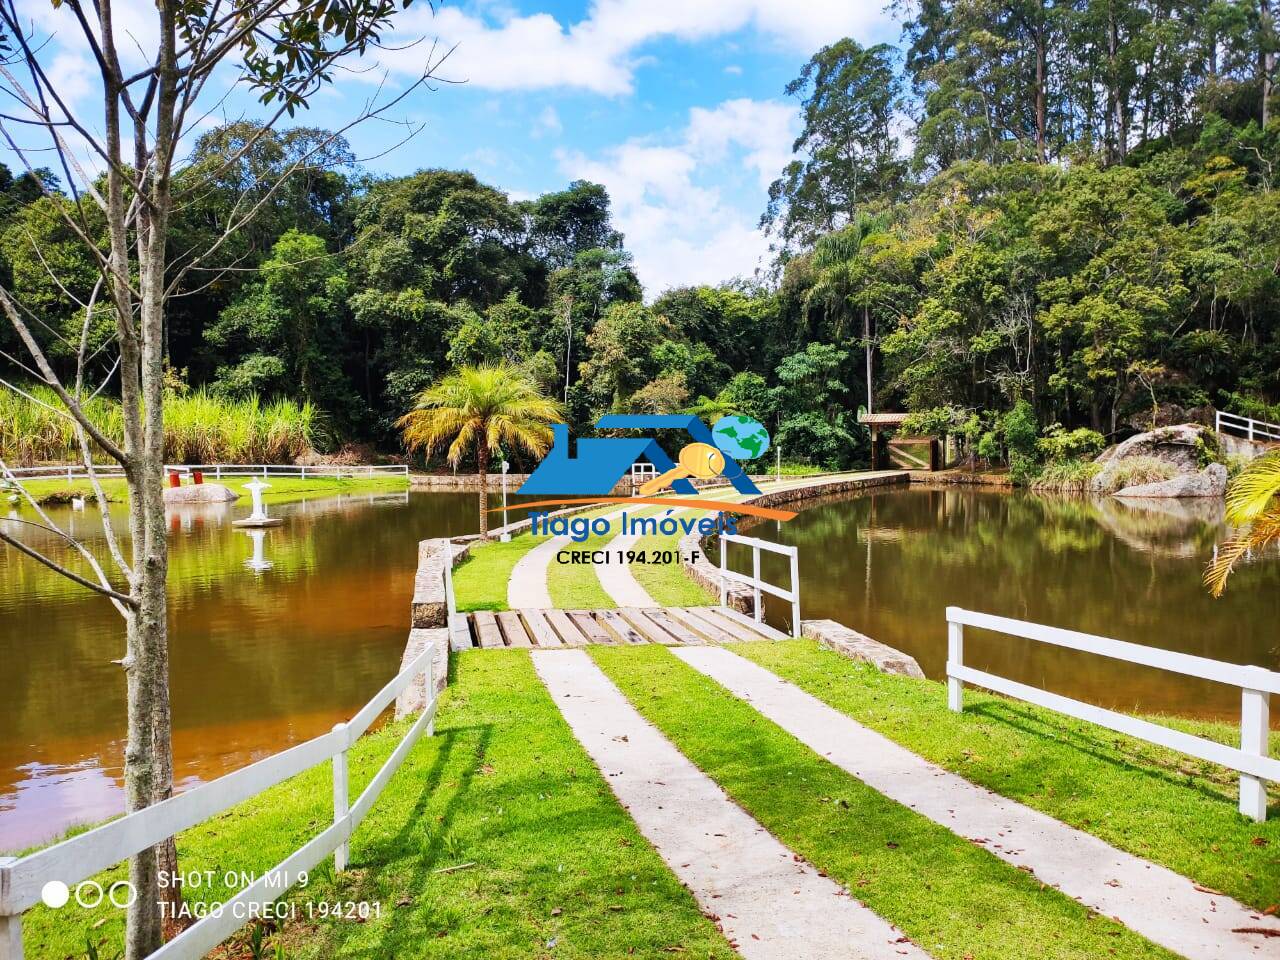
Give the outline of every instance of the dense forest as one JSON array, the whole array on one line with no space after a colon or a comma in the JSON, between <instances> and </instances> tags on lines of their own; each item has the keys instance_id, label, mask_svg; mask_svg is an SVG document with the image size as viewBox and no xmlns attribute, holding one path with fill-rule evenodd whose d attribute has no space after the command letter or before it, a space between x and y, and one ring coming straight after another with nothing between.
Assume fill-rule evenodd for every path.
<instances>
[{"instance_id":1,"label":"dense forest","mask_svg":"<svg viewBox=\"0 0 1280 960\"><path fill-rule=\"evenodd\" d=\"M1089 449L1097 441L1208 405L1280 421L1280 120L1272 91L1278 42L1269 1L925 0L901 4L903 43L865 47L848 38L818 51L784 92L801 106L803 125L791 162L773 184L761 222L774 241L774 259L757 276L715 286L643 292L602 187L585 181L518 203L468 172L432 169L385 179L360 169L342 140L313 156L279 193L256 199L253 190L312 149L324 133L303 127L268 136L237 162L225 162L255 128L243 122L206 133L193 148L189 171L227 169L177 213L170 256L175 263L216 234L237 205L262 201L262 215L195 272L168 315L168 353L174 390L307 401L318 413L328 447L361 442L390 452L399 446L394 424L421 390L453 366L503 358L523 365L581 428L604 411L746 413L766 422L789 459L833 467L865 463L868 443L856 412L868 404L868 354L875 410L913 410L917 429L952 431L988 460L1004 459L1019 444L1032 460ZM15 177L0 173L0 272L37 314L53 354L67 360L82 317L72 298L90 302L96 273L52 205L70 202L51 173ZM0 330L3 379L23 380L22 348L10 330ZM112 323L103 304L93 335L108 344ZM95 361L103 374L112 362L104 348Z\"/></svg>"}]
</instances>

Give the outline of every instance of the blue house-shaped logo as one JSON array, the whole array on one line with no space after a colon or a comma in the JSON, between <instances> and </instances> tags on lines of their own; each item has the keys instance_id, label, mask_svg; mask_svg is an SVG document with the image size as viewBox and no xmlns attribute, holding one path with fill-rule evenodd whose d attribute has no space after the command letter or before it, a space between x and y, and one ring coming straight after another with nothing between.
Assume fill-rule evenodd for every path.
<instances>
[{"instance_id":1,"label":"blue house-shaped logo","mask_svg":"<svg viewBox=\"0 0 1280 960\"><path fill-rule=\"evenodd\" d=\"M677 466L652 437L586 438L578 440L576 456L569 456L570 439L567 425L557 423L553 428L553 444L547 455L517 492L523 495L562 496L608 496L636 462L643 458L653 465L660 474ZM596 423L598 429L682 429L696 441L714 445L712 433L699 418L689 415L648 416L644 415L606 415ZM724 475L739 492L746 494L759 493L758 489L737 464L726 455ZM671 484L671 490L682 495L695 495L697 490L688 479L676 479Z\"/></svg>"}]
</instances>

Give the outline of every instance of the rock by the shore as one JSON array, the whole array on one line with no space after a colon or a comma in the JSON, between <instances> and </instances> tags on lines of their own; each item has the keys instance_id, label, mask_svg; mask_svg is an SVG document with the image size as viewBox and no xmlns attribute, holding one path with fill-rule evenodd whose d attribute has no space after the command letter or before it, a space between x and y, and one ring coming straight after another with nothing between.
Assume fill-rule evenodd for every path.
<instances>
[{"instance_id":1,"label":"rock by the shore","mask_svg":"<svg viewBox=\"0 0 1280 960\"><path fill-rule=\"evenodd\" d=\"M1225 466L1215 463L1198 472L1180 475L1168 480L1152 483L1137 485L1121 489L1112 495L1118 498L1149 499L1180 498L1221 498L1225 493L1228 475Z\"/></svg>"},{"instance_id":2,"label":"rock by the shore","mask_svg":"<svg viewBox=\"0 0 1280 960\"><path fill-rule=\"evenodd\" d=\"M163 500L167 504L219 503L233 501L241 496L224 485L213 483L203 483L186 485L178 487L166 487L163 492Z\"/></svg>"},{"instance_id":3,"label":"rock by the shore","mask_svg":"<svg viewBox=\"0 0 1280 960\"><path fill-rule=\"evenodd\" d=\"M1103 468L1091 481L1091 488L1096 493L1105 493L1114 487L1113 474L1123 460L1138 457L1152 458L1168 464L1180 474L1193 475L1199 472L1205 444L1213 440L1205 440L1205 434L1213 433L1199 424L1185 423L1140 433L1108 449L1095 459ZM1188 496L1211 495L1207 494L1181 494Z\"/></svg>"}]
</instances>

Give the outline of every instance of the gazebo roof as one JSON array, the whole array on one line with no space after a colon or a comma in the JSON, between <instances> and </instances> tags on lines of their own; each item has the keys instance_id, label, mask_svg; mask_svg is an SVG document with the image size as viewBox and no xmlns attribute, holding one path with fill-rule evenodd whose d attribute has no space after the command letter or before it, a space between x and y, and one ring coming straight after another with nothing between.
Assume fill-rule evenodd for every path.
<instances>
[{"instance_id":1,"label":"gazebo roof","mask_svg":"<svg viewBox=\"0 0 1280 960\"><path fill-rule=\"evenodd\" d=\"M860 423L868 425L893 427L902 425L909 414L901 412L881 412L879 413L860 413L858 419Z\"/></svg>"}]
</instances>

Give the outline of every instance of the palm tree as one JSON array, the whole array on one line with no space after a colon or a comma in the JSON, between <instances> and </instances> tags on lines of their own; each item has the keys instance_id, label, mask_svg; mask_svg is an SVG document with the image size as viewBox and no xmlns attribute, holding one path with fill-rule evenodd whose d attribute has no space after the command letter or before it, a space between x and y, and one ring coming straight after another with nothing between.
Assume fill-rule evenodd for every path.
<instances>
[{"instance_id":1,"label":"palm tree","mask_svg":"<svg viewBox=\"0 0 1280 960\"><path fill-rule=\"evenodd\" d=\"M1234 480L1228 493L1226 515L1228 522L1243 529L1223 546L1207 569L1204 579L1213 596L1218 597L1223 593L1228 578L1237 562L1248 553L1280 541L1280 453L1272 453L1252 461Z\"/></svg>"},{"instance_id":2,"label":"palm tree","mask_svg":"<svg viewBox=\"0 0 1280 960\"><path fill-rule=\"evenodd\" d=\"M563 405L541 393L531 377L523 369L505 362L500 364L462 367L442 377L418 396L415 407L397 422L409 450L424 449L428 457L441 446L448 443L447 459L455 469L474 447L480 483L480 537L488 538L488 475L490 459L504 444L538 457L545 454L553 441L550 424L563 422Z\"/></svg>"}]
</instances>

